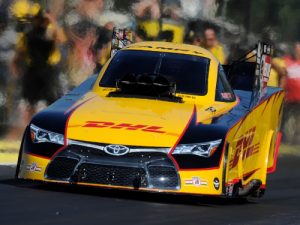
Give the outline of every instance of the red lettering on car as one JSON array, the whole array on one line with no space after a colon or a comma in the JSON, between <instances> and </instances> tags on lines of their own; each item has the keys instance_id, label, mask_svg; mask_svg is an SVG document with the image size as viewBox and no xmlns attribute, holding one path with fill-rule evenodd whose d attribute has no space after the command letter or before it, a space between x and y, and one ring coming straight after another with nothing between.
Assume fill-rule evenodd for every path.
<instances>
[{"instance_id":1,"label":"red lettering on car","mask_svg":"<svg viewBox=\"0 0 300 225\"><path fill-rule=\"evenodd\" d=\"M146 132L159 133L164 134L162 133L166 133L167 132L160 130L164 127L148 125L136 124L137 125L133 124L125 123L118 124L111 122L93 121L87 121L85 125L81 126L83 127L94 128L103 128L120 129L124 129L134 131L138 131L138 130Z\"/></svg>"},{"instance_id":2,"label":"red lettering on car","mask_svg":"<svg viewBox=\"0 0 300 225\"><path fill-rule=\"evenodd\" d=\"M255 135L256 127L252 127L254 128L249 129L245 134L241 136L237 142L236 147L235 153L231 161L230 162L230 169L232 169L236 167L241 155L243 161L253 155L259 152L259 144L253 144L253 140Z\"/></svg>"},{"instance_id":3,"label":"red lettering on car","mask_svg":"<svg viewBox=\"0 0 300 225\"><path fill-rule=\"evenodd\" d=\"M135 125L124 123L116 125L115 125L109 128L115 129L119 129L134 130L138 130L144 128L148 127L146 126L148 125Z\"/></svg>"},{"instance_id":4,"label":"red lettering on car","mask_svg":"<svg viewBox=\"0 0 300 225\"><path fill-rule=\"evenodd\" d=\"M166 132L159 130L163 128L162 127L154 126L150 126L144 129L141 130L147 132L160 133L166 133Z\"/></svg>"},{"instance_id":5,"label":"red lettering on car","mask_svg":"<svg viewBox=\"0 0 300 225\"><path fill-rule=\"evenodd\" d=\"M113 126L115 124L111 122L107 122L91 121L87 121L85 125L82 126L84 127L97 128L101 128Z\"/></svg>"}]
</instances>

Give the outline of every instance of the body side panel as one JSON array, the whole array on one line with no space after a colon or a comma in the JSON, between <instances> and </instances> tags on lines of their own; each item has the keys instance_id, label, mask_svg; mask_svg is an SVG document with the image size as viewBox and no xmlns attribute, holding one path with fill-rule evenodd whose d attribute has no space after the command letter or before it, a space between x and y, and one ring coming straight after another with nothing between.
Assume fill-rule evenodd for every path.
<instances>
[{"instance_id":1,"label":"body side panel","mask_svg":"<svg viewBox=\"0 0 300 225\"><path fill-rule=\"evenodd\" d=\"M264 186L266 183L266 176L268 166L273 164L274 159L275 141L279 132L282 113L282 106L284 97L284 93L281 91L274 92L265 98L244 117L232 127L228 133L226 141L229 145L228 161L226 175L226 182L231 183L238 179L238 180L242 181L242 185L247 184L250 180L255 179L261 180Z\"/></svg>"}]
</instances>

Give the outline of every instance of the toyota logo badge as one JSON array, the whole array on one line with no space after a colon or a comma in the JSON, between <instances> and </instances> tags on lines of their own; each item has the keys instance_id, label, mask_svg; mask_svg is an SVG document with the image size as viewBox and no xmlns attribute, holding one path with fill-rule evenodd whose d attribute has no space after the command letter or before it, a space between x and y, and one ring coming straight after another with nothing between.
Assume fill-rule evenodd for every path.
<instances>
[{"instance_id":1,"label":"toyota logo badge","mask_svg":"<svg viewBox=\"0 0 300 225\"><path fill-rule=\"evenodd\" d=\"M116 156L120 156L124 155L128 153L130 149L128 147L120 145L109 145L104 148L104 151L108 154Z\"/></svg>"}]
</instances>

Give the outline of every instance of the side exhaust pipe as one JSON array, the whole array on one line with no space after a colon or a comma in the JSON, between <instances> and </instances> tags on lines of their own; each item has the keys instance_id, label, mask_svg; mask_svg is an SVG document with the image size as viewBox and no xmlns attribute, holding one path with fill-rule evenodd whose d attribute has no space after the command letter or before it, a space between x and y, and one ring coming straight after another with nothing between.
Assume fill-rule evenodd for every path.
<instances>
[{"instance_id":1,"label":"side exhaust pipe","mask_svg":"<svg viewBox=\"0 0 300 225\"><path fill-rule=\"evenodd\" d=\"M255 180L251 180L245 187L241 188L240 189L239 187L238 196L243 197L247 196L252 194L259 189L262 184L261 180L253 179Z\"/></svg>"}]
</instances>

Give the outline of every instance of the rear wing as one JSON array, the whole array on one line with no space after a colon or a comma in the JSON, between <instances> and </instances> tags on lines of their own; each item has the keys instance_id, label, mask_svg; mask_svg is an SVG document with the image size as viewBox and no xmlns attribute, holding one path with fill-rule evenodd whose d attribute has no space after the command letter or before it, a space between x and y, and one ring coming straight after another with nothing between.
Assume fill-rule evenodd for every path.
<instances>
[{"instance_id":1,"label":"rear wing","mask_svg":"<svg viewBox=\"0 0 300 225\"><path fill-rule=\"evenodd\" d=\"M111 56L112 56L118 52L121 49L132 43L133 43L133 36L132 31L131 31L128 29L124 29L114 28L113 30L111 48Z\"/></svg>"},{"instance_id":2,"label":"rear wing","mask_svg":"<svg viewBox=\"0 0 300 225\"><path fill-rule=\"evenodd\" d=\"M244 56L238 60L227 66L224 66L228 79L233 89L237 90L252 91L252 104L256 105L264 96L267 90L267 82L268 84L271 68L271 57L273 50L272 46L266 43L260 42L254 49L250 51Z\"/></svg>"}]
</instances>

